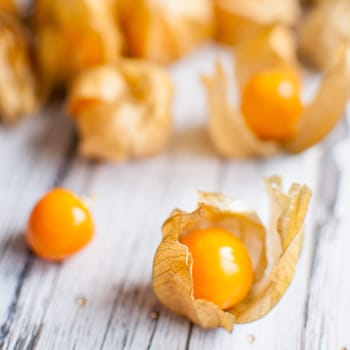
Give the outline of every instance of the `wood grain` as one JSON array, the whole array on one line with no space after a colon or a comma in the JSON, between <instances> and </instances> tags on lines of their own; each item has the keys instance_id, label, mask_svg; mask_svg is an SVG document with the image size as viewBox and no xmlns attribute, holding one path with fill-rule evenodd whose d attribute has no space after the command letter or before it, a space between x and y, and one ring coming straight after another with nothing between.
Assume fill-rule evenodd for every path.
<instances>
[{"instance_id":1,"label":"wood grain","mask_svg":"<svg viewBox=\"0 0 350 350\"><path fill-rule=\"evenodd\" d=\"M350 319L347 312L350 308L350 278L346 268L350 264L348 250L349 242L350 168L347 161L350 150L348 128L346 121L333 133L325 143L297 156L282 156L262 161L227 161L219 158L211 148L205 130L206 105L204 92L200 84L199 75L212 69L217 55L224 61L226 68L231 66L230 56L227 51L206 46L170 69L177 89L174 107L174 135L167 152L155 158L118 165L94 163L82 160L76 154L76 143L71 124L54 105L36 119L30 120L11 130L0 129L0 349L210 349L260 349L338 349L342 346L350 346L348 326ZM306 182L314 192L311 209L308 215L304 249L292 286L277 307L263 319L251 324L237 326L232 334L220 329L204 331L168 311L157 302L150 285L152 258L161 236L160 229L163 220L174 207L192 210L196 203L196 190L217 191L244 200L256 209L266 221L268 213L261 177L275 173L282 175L287 185L293 181ZM51 264L38 259L29 253L23 240L23 231L31 206L51 186L64 186L86 197L91 206L96 222L97 231L93 243L78 255L61 264ZM316 80L309 78L305 95L313 89ZM157 318L152 317L152 312L156 312Z\"/></svg>"}]
</instances>

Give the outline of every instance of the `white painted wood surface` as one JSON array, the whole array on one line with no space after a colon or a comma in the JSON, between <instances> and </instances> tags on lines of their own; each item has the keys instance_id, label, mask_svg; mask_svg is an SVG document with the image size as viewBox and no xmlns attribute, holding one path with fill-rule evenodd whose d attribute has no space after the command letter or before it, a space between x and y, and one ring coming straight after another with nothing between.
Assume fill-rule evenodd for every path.
<instances>
[{"instance_id":1,"label":"white painted wood surface","mask_svg":"<svg viewBox=\"0 0 350 350\"><path fill-rule=\"evenodd\" d=\"M213 70L213 63L218 55L231 68L230 54L220 49L205 46L170 69L177 89L174 107L174 133L168 151L155 158L118 165L93 163L80 159L76 154L76 142L72 125L59 106L52 106L37 118L26 121L14 129L0 129L0 349L148 349L245 350L340 349L344 346L350 347L350 256L348 252L350 243L350 174L349 157L350 153L349 120L344 120L324 143L298 156L281 156L266 160L231 161L223 160L214 153L205 132L206 108L205 95L199 79L200 75ZM286 184L295 181L307 183L314 192L311 208L307 218L304 250L292 285L278 306L264 318L251 324L236 326L232 334L220 329L204 331L168 311L157 302L151 287L151 268L153 255L161 237L160 228L163 221L173 208L194 209L196 202L196 190L219 191L245 201L258 210L262 217L267 218L266 200L261 177L276 173L282 175ZM23 232L32 204L52 186L63 186L89 198L96 221L97 231L93 243L81 253L61 264L47 263L35 257L28 251L23 238ZM307 77L305 95L309 98L318 80ZM150 318L152 310L160 313L157 321ZM250 334L254 336L254 342L248 342Z\"/></svg>"}]
</instances>

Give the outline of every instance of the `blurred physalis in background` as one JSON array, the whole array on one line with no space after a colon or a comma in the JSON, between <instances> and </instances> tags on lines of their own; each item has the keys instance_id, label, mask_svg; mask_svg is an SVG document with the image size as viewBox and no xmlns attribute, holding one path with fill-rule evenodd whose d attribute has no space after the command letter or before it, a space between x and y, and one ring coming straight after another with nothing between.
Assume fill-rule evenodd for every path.
<instances>
[{"instance_id":1,"label":"blurred physalis in background","mask_svg":"<svg viewBox=\"0 0 350 350\"><path fill-rule=\"evenodd\" d=\"M0 120L6 123L11 123L15 122L23 116L33 113L36 109L38 104L36 78L35 78L29 52L29 43L26 34L20 24L15 17L0 11Z\"/></svg>"},{"instance_id":2,"label":"blurred physalis in background","mask_svg":"<svg viewBox=\"0 0 350 350\"><path fill-rule=\"evenodd\" d=\"M320 69L327 69L335 62L343 45L350 45L350 0L343 0L325 1L320 1L316 6L312 8L305 18L300 27L299 40L299 50L301 57L315 68Z\"/></svg>"},{"instance_id":3,"label":"blurred physalis in background","mask_svg":"<svg viewBox=\"0 0 350 350\"><path fill-rule=\"evenodd\" d=\"M283 31L278 33L279 29L273 28L239 46L236 51L236 70L241 93L241 106L240 110L234 107L229 100L228 78L221 64L217 64L216 70L213 76L205 78L209 102L209 134L214 145L221 155L231 158L241 158L269 156L284 150L293 153L301 152L322 140L333 128L343 115L346 104L350 94L350 48L343 49L335 63L326 74L313 100L306 106L302 106L300 98L300 87L298 70L294 57L292 47L288 49L284 46L289 42L286 35L282 45L276 45L276 38L283 39ZM252 52L256 53L252 60Z\"/></svg>"},{"instance_id":4,"label":"blurred physalis in background","mask_svg":"<svg viewBox=\"0 0 350 350\"><path fill-rule=\"evenodd\" d=\"M226 44L235 45L256 35L263 29L274 24L282 24L288 26L292 26L296 24L300 13L299 2L296 0L233 0L212 0L214 4L216 24L216 38Z\"/></svg>"},{"instance_id":5,"label":"blurred physalis in background","mask_svg":"<svg viewBox=\"0 0 350 350\"><path fill-rule=\"evenodd\" d=\"M120 0L120 20L122 29L126 39L128 53L132 56L144 58L161 63L167 63L179 58L201 43L207 40L212 36L214 28L213 15L211 0L178 0L174 1L164 0Z\"/></svg>"},{"instance_id":6,"label":"blurred physalis in background","mask_svg":"<svg viewBox=\"0 0 350 350\"><path fill-rule=\"evenodd\" d=\"M134 59L122 59L117 65L101 66L96 67L83 73L74 80L68 98L68 112L76 121L80 139L79 149L81 154L86 157L103 160L123 161L129 158L140 158L157 154L163 150L169 138L171 123L171 106L173 89L170 77L166 69L153 63Z\"/></svg>"},{"instance_id":7,"label":"blurred physalis in background","mask_svg":"<svg viewBox=\"0 0 350 350\"><path fill-rule=\"evenodd\" d=\"M36 35L36 52L41 78L45 87L49 89L53 87L61 86L70 81L74 75L94 65L117 62L122 49L122 38L119 31L111 1L103 0L36 0L33 17L33 28Z\"/></svg>"}]
</instances>

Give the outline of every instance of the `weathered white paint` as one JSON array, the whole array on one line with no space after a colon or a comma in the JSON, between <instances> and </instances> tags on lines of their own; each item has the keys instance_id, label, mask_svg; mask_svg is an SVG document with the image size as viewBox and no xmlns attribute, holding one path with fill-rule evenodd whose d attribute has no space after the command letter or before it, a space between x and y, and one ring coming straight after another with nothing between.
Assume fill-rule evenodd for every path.
<instances>
[{"instance_id":1,"label":"weathered white paint","mask_svg":"<svg viewBox=\"0 0 350 350\"><path fill-rule=\"evenodd\" d=\"M162 155L151 159L118 165L92 163L79 159L74 153L71 123L53 108L46 111L44 116L24 123L16 129L0 129L0 325L0 349L188 349L199 350L252 349L256 350L325 349L337 349L350 343L348 328L350 303L350 278L346 268L350 263L347 251L350 243L349 226L349 143L343 142L332 151L333 144L344 139L345 122L329 138L326 143L297 156L281 156L263 161L226 161L217 156L210 145L205 130L206 106L205 95L199 80L200 74L211 71L218 54L228 68L232 65L228 50L204 47L172 67L171 71L176 87L176 97L174 108L175 130L169 149ZM168 311L157 302L150 285L152 257L161 237L160 227L164 219L175 206L190 210L195 207L197 189L222 192L245 201L255 208L265 220L268 214L266 197L263 190L262 177L273 173L282 174L286 185L293 181L306 182L314 191L312 206L308 216L304 250L292 286L277 307L262 320L250 324L237 326L231 335L223 330L204 331ZM97 233L93 243L84 251L62 264L52 264L41 261L28 253L22 235L30 208L38 197L53 185L65 186L88 198L96 220ZM308 77L304 96L310 96L317 80ZM152 320L150 316L155 309L159 314L158 320ZM80 305L78 298L86 298L86 305ZM248 335L254 335L255 341L249 344Z\"/></svg>"}]
</instances>

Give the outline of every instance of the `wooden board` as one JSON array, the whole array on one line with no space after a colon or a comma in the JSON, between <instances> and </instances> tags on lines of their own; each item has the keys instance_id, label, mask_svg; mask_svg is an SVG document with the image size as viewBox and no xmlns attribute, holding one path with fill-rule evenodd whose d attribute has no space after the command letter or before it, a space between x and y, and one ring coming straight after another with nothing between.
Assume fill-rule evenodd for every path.
<instances>
[{"instance_id":1,"label":"wooden board","mask_svg":"<svg viewBox=\"0 0 350 350\"><path fill-rule=\"evenodd\" d=\"M35 119L26 121L14 129L0 128L0 349L219 349L262 349L339 349L343 346L350 346L350 276L348 272L350 235L350 168L348 159L350 152L349 119L342 122L323 144L297 156L279 156L269 160L227 161L217 156L210 145L205 129L207 110L205 94L199 78L201 74L212 71L214 62L219 56L228 70L232 67L230 52L210 46L204 47L170 68L176 88L174 111L174 133L167 152L155 158L118 165L94 163L80 159L76 153L77 141L70 121L59 106L52 106ZM150 284L153 255L161 237L160 228L163 221L174 207L190 210L196 206L196 190L218 191L243 200L255 208L263 218L267 218L267 201L263 191L262 176L281 174L287 186L293 181L308 183L314 193L306 225L305 245L292 286L277 307L264 318L251 324L236 326L232 334L220 329L204 331L163 308L156 300ZM27 249L23 237L26 221L33 203L52 186L64 186L88 198L96 220L97 231L93 242L87 249L64 263L54 264L45 262L33 256ZM317 78L307 77L305 98L309 98L317 83ZM152 312L157 312L158 318L152 320ZM238 100L233 88L233 99Z\"/></svg>"}]
</instances>

